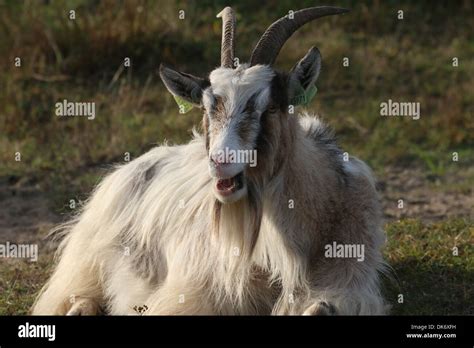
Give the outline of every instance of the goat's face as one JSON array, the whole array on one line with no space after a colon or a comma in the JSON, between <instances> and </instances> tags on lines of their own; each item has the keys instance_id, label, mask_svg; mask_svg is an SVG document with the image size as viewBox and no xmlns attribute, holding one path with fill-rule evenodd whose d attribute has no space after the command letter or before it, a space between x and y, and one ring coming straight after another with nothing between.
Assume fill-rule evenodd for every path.
<instances>
[{"instance_id":1,"label":"goat's face","mask_svg":"<svg viewBox=\"0 0 474 348\"><path fill-rule=\"evenodd\" d=\"M247 194L249 172L262 171L257 162L258 141L263 132L276 133L279 129L263 129L283 119L274 113L285 116L289 101L296 100L313 86L319 74L321 63L320 51L313 47L294 67L288 75L277 74L273 69L272 65L283 44L295 30L310 20L328 15L346 12L347 10L330 7L311 8L295 12L293 18L286 16L273 24L262 37L253 52L249 64L234 66L234 53L233 42L235 26L235 17L231 8L227 7L222 13L224 31L222 45L221 67L212 71L208 78L204 79L160 66L160 75L167 88L173 95L202 108L204 112L203 122L209 165L209 172L214 182L214 192L217 199L223 203L230 203L238 200ZM262 125L262 114L266 119L271 118L273 122L266 122L267 126ZM285 128L284 124L276 124L280 129ZM260 158L259 161L268 161L268 158ZM279 146L272 146L274 152Z\"/></svg>"},{"instance_id":2,"label":"goat's face","mask_svg":"<svg viewBox=\"0 0 474 348\"><path fill-rule=\"evenodd\" d=\"M204 90L202 101L204 110L203 123L206 139L209 163L209 172L214 181L214 191L218 199L224 203L236 201L246 195L247 189L247 168L258 166L258 158L257 139L261 131L260 118L270 105L271 82L275 74L269 66L257 66L251 67L241 66L237 69L219 68L210 73L210 86Z\"/></svg>"},{"instance_id":3,"label":"goat's face","mask_svg":"<svg viewBox=\"0 0 474 348\"><path fill-rule=\"evenodd\" d=\"M272 81L276 74L270 66L258 65L251 67L247 65L242 65L234 69L220 67L211 72L208 79L200 79L190 75L177 72L168 68L162 67L160 71L162 78L166 85L173 94L199 105L203 110L203 127L206 143L209 173L213 181L213 189L217 199L223 203L229 203L239 200L247 194L247 175L249 169L258 170L258 154L257 141L262 131L261 122L261 116L266 112L276 112L275 102L271 99ZM193 100L191 96L194 92L197 98Z\"/></svg>"}]
</instances>

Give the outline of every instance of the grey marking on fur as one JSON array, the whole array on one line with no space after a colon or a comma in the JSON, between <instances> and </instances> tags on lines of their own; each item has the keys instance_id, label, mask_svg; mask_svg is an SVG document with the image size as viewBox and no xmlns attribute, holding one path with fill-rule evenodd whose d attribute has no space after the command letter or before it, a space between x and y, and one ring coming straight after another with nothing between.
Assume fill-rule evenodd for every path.
<instances>
[{"instance_id":1,"label":"grey marking on fur","mask_svg":"<svg viewBox=\"0 0 474 348\"><path fill-rule=\"evenodd\" d=\"M308 130L306 135L313 140L316 146L321 149L328 154L328 159L331 164L340 177L341 181L345 184L347 183L347 174L344 169L343 156L343 152L340 148L337 143L337 139L332 128L320 122L320 123L316 125L312 124Z\"/></svg>"}]
</instances>

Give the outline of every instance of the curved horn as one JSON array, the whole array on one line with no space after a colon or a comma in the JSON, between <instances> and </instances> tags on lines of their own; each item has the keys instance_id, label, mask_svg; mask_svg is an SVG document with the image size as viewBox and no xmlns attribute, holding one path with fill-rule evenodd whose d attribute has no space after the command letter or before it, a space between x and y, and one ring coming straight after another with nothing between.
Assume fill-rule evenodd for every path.
<instances>
[{"instance_id":1,"label":"curved horn","mask_svg":"<svg viewBox=\"0 0 474 348\"><path fill-rule=\"evenodd\" d=\"M222 18L222 33L221 56L221 66L228 68L234 68L234 51L235 29L236 24L235 13L231 7L225 7L217 16L217 18Z\"/></svg>"},{"instance_id":2,"label":"curved horn","mask_svg":"<svg viewBox=\"0 0 474 348\"><path fill-rule=\"evenodd\" d=\"M279 53L282 47L292 34L302 26L311 21L324 16L344 13L349 11L348 9L326 6L316 7L308 8L294 12L291 20L288 14L287 16L281 18L268 27L258 42L252 53L250 61L250 67L259 64L265 64L272 65Z\"/></svg>"}]
</instances>

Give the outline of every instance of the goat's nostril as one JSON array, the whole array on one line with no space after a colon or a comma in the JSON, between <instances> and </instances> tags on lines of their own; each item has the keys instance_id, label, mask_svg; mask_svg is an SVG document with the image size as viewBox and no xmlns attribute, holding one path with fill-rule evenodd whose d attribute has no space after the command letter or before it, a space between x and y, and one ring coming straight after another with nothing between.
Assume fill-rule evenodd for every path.
<instances>
[{"instance_id":1,"label":"goat's nostril","mask_svg":"<svg viewBox=\"0 0 474 348\"><path fill-rule=\"evenodd\" d=\"M227 164L228 163L224 160L226 159L221 157L223 156L210 156L210 159L213 165L217 167L222 166Z\"/></svg>"},{"instance_id":2,"label":"goat's nostril","mask_svg":"<svg viewBox=\"0 0 474 348\"><path fill-rule=\"evenodd\" d=\"M219 163L215 157L211 156L209 158L211 163L215 166L218 166L219 164Z\"/></svg>"}]
</instances>

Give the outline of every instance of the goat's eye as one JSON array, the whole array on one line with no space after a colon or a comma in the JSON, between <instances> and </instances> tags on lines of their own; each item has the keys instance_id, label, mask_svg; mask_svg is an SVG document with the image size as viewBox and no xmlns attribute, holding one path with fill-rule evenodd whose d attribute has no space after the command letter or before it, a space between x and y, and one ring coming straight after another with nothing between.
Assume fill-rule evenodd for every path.
<instances>
[{"instance_id":1,"label":"goat's eye","mask_svg":"<svg viewBox=\"0 0 474 348\"><path fill-rule=\"evenodd\" d=\"M272 113L276 113L278 111L278 107L275 105L270 105L269 107L268 105L267 112Z\"/></svg>"},{"instance_id":2,"label":"goat's eye","mask_svg":"<svg viewBox=\"0 0 474 348\"><path fill-rule=\"evenodd\" d=\"M245 107L243 112L248 114L252 114L255 110L255 95L248 100L248 101Z\"/></svg>"},{"instance_id":3,"label":"goat's eye","mask_svg":"<svg viewBox=\"0 0 474 348\"><path fill-rule=\"evenodd\" d=\"M254 110L253 105L251 106L247 105L244 110L243 112L247 114L252 114Z\"/></svg>"},{"instance_id":4,"label":"goat's eye","mask_svg":"<svg viewBox=\"0 0 474 348\"><path fill-rule=\"evenodd\" d=\"M215 106L213 105L209 105L211 106L207 107L203 105L203 110L204 114L208 116L210 118L212 117L214 112L215 112Z\"/></svg>"}]
</instances>

